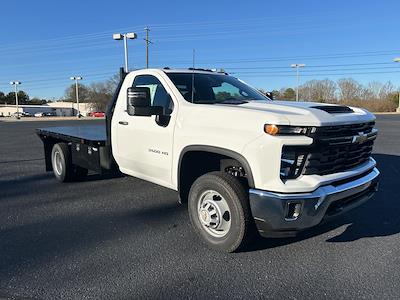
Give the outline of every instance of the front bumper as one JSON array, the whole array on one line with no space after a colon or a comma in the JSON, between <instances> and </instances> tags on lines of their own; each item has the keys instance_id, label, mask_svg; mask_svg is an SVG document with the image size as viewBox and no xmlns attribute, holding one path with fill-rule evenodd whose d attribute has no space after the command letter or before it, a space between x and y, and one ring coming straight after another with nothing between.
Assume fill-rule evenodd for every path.
<instances>
[{"instance_id":1,"label":"front bumper","mask_svg":"<svg viewBox=\"0 0 400 300\"><path fill-rule=\"evenodd\" d=\"M284 237L293 236L299 231L317 225L324 219L335 216L354 208L360 205L372 197L377 190L379 173L378 168L373 168L363 175L345 180L339 180L328 185L322 186L310 193L292 193L288 194L271 192L254 189L249 190L250 205L252 213L260 235L267 237Z\"/></svg>"}]
</instances>

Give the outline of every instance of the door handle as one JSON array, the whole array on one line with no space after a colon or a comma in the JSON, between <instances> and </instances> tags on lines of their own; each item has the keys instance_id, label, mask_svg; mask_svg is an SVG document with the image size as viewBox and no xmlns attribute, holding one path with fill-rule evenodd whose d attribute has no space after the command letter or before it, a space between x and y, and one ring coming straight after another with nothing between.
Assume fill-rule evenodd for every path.
<instances>
[{"instance_id":1,"label":"door handle","mask_svg":"<svg viewBox=\"0 0 400 300\"><path fill-rule=\"evenodd\" d=\"M123 125L127 125L130 124L126 121L119 121L119 124Z\"/></svg>"}]
</instances>

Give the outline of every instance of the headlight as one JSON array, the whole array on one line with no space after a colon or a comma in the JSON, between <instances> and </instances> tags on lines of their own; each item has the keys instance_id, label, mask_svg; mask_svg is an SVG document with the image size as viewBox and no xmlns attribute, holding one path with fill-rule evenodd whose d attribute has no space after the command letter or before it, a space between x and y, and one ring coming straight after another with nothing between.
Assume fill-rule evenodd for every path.
<instances>
[{"instance_id":1,"label":"headlight","mask_svg":"<svg viewBox=\"0 0 400 300\"><path fill-rule=\"evenodd\" d=\"M293 126L283 125L265 124L264 126L264 130L267 134L274 135L305 135L316 132L316 127L311 127Z\"/></svg>"},{"instance_id":2,"label":"headlight","mask_svg":"<svg viewBox=\"0 0 400 300\"><path fill-rule=\"evenodd\" d=\"M284 180L289 179L293 179L299 177L302 173L307 156L307 152L300 148L294 147L283 147L282 151L281 160L280 177Z\"/></svg>"}]
</instances>

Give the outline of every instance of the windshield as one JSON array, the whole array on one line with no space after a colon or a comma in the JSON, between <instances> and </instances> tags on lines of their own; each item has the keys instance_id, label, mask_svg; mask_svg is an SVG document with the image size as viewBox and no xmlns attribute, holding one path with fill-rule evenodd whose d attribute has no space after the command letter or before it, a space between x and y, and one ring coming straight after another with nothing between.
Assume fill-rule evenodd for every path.
<instances>
[{"instance_id":1,"label":"windshield","mask_svg":"<svg viewBox=\"0 0 400 300\"><path fill-rule=\"evenodd\" d=\"M168 77L170 78L184 98L189 102L205 104L225 103L226 104L242 104L247 102L247 100L271 100L251 87L237 79L228 75L220 74L192 73L167 73ZM192 86L194 87L192 96Z\"/></svg>"}]
</instances>

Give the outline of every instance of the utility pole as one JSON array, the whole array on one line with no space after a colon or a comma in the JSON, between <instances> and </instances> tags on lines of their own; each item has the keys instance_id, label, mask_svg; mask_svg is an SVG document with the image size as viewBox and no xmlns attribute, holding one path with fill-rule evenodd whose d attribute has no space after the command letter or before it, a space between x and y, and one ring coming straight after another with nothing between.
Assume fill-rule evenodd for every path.
<instances>
[{"instance_id":1,"label":"utility pole","mask_svg":"<svg viewBox=\"0 0 400 300\"><path fill-rule=\"evenodd\" d=\"M17 119L20 119L19 110L18 95L18 91L17 86L22 83L18 81L11 81L10 84L14 86L15 96L16 101Z\"/></svg>"},{"instance_id":2,"label":"utility pole","mask_svg":"<svg viewBox=\"0 0 400 300\"><path fill-rule=\"evenodd\" d=\"M399 101L398 106L396 110L396 112L399 112L400 114L400 89L399 91L399 99L398 99ZM399 63L400 63L400 57L396 58L394 58L393 61Z\"/></svg>"},{"instance_id":3,"label":"utility pole","mask_svg":"<svg viewBox=\"0 0 400 300\"><path fill-rule=\"evenodd\" d=\"M116 40L123 40L124 44L124 56L125 72L127 73L129 72L128 67L128 49L127 40L130 39L136 39L138 34L131 32L130 33L122 34L119 33L113 34L113 39Z\"/></svg>"},{"instance_id":4,"label":"utility pole","mask_svg":"<svg viewBox=\"0 0 400 300\"><path fill-rule=\"evenodd\" d=\"M78 84L78 80L82 80L83 78L80 76L73 76L75 77L70 77L70 79L75 81L76 98L77 104L77 117L79 118L81 117L80 112L79 103L79 99Z\"/></svg>"},{"instance_id":5,"label":"utility pole","mask_svg":"<svg viewBox=\"0 0 400 300\"><path fill-rule=\"evenodd\" d=\"M150 29L148 26L143 29L146 31L146 38L144 39L146 43L146 68L149 68L149 44L152 44L152 42L149 38L149 35Z\"/></svg>"},{"instance_id":6,"label":"utility pole","mask_svg":"<svg viewBox=\"0 0 400 300\"><path fill-rule=\"evenodd\" d=\"M191 95L191 102L194 103L194 88L195 72L194 74L195 70L195 49L193 49L192 58L192 78Z\"/></svg>"},{"instance_id":7,"label":"utility pole","mask_svg":"<svg viewBox=\"0 0 400 300\"><path fill-rule=\"evenodd\" d=\"M299 73L299 68L304 67L305 67L305 64L291 64L292 69L293 68L296 68L297 87L296 90L296 101L299 101L299 84L300 80Z\"/></svg>"}]
</instances>

